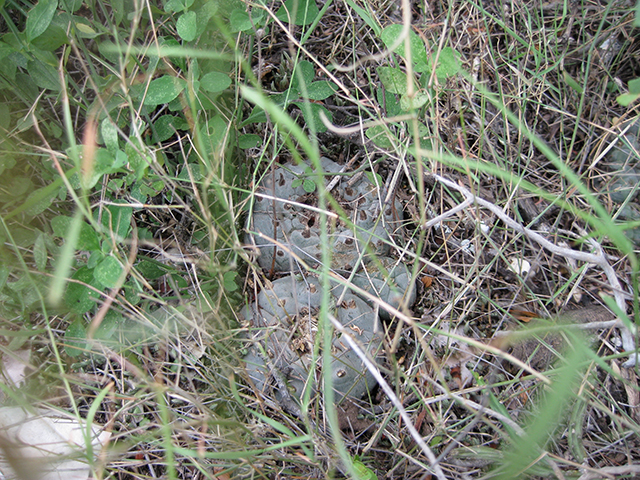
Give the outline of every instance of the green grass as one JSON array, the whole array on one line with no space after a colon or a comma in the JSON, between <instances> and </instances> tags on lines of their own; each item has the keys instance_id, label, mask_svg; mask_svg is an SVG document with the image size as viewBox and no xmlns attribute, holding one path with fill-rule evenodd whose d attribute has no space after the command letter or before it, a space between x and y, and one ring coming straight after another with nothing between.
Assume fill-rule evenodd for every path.
<instances>
[{"instance_id":1,"label":"green grass","mask_svg":"<svg viewBox=\"0 0 640 480\"><path fill-rule=\"evenodd\" d=\"M23 387L3 387L6 405L52 406L104 426L114 434L101 457L87 455L97 478L405 478L474 476L480 478L586 478L585 464L603 478L613 468L638 465L638 378L620 347L632 348L638 319L638 199L616 197L622 167L604 153L615 138L628 169L637 165L638 145L622 132L636 116L635 103L625 107L616 101L636 76L634 10L617 3L431 2L427 5L373 0L317 3L311 1L265 3L229 0L111 1L0 1L0 313L3 354L29 349L31 369ZM325 184L319 161L325 155L343 164L358 155L346 174L362 172L381 185L393 186L404 207L404 225L389 242L394 255L406 263L418 285L418 300L384 323L384 351L378 369L388 384L349 414L334 405L331 392L307 399L300 419L252 389L242 363L253 327L242 311L270 279L257 265L244 239L259 184L277 163L308 161L317 172L304 180L316 194L323 239L330 235L331 215L353 225ZM520 328L532 315L557 319L563 311L595 304L606 304L625 320L624 327L589 329L584 338L562 321ZM329 268L332 251L325 246L320 266L308 266L325 288L315 352L319 363L330 364L331 321L330 280L357 289ZM531 263L529 276L510 267L517 258ZM534 349L509 349L525 338Z\"/></svg>"}]
</instances>

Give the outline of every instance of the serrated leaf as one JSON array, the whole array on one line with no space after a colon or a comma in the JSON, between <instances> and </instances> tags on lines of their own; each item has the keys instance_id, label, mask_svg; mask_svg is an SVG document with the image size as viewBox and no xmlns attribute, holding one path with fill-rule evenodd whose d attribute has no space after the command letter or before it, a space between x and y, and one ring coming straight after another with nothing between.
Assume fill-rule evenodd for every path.
<instances>
[{"instance_id":1,"label":"serrated leaf","mask_svg":"<svg viewBox=\"0 0 640 480\"><path fill-rule=\"evenodd\" d=\"M47 264L47 257L48 257L45 240L45 234L43 233L36 238L33 249L33 255L37 270L42 272L46 270L45 269Z\"/></svg>"},{"instance_id":2,"label":"serrated leaf","mask_svg":"<svg viewBox=\"0 0 640 480\"><path fill-rule=\"evenodd\" d=\"M385 88L391 93L404 95L407 91L407 75L398 68L392 67L379 67L377 70L380 80Z\"/></svg>"},{"instance_id":3,"label":"serrated leaf","mask_svg":"<svg viewBox=\"0 0 640 480\"><path fill-rule=\"evenodd\" d=\"M428 70L429 64L425 45L423 41L413 30L408 30L408 39L410 43L410 50L411 60L414 71L420 73ZM393 47L402 35L403 25L398 24L392 25L385 28L380 35L383 42L387 48ZM399 55L404 58L406 58L404 41L393 50Z\"/></svg>"},{"instance_id":4,"label":"serrated leaf","mask_svg":"<svg viewBox=\"0 0 640 480\"><path fill-rule=\"evenodd\" d=\"M30 11L27 16L25 30L27 41L30 42L46 31L52 20L58 5L58 0L40 0Z\"/></svg>"},{"instance_id":5,"label":"serrated leaf","mask_svg":"<svg viewBox=\"0 0 640 480\"><path fill-rule=\"evenodd\" d=\"M94 278L106 288L114 288L123 270L123 268L119 261L114 256L107 256L94 268Z\"/></svg>"},{"instance_id":6,"label":"serrated leaf","mask_svg":"<svg viewBox=\"0 0 640 480\"><path fill-rule=\"evenodd\" d=\"M210 72L203 76L200 81L200 86L205 90L211 93L215 93L220 92L226 89L231 85L231 81L230 77L226 74L219 72Z\"/></svg>"},{"instance_id":7,"label":"serrated leaf","mask_svg":"<svg viewBox=\"0 0 640 480\"><path fill-rule=\"evenodd\" d=\"M176 29L179 36L185 41L189 42L195 39L197 35L197 16L195 11L191 11L183 14L179 17L176 23Z\"/></svg>"},{"instance_id":8,"label":"serrated leaf","mask_svg":"<svg viewBox=\"0 0 640 480\"><path fill-rule=\"evenodd\" d=\"M77 319L66 328L65 335L65 350L66 354L73 358L77 357L86 352L86 331L83 319Z\"/></svg>"},{"instance_id":9,"label":"serrated leaf","mask_svg":"<svg viewBox=\"0 0 640 480\"><path fill-rule=\"evenodd\" d=\"M291 23L295 25L302 26L311 24L319 13L319 10L315 1L316 0L287 0L284 3L276 13L276 17L283 22Z\"/></svg>"},{"instance_id":10,"label":"serrated leaf","mask_svg":"<svg viewBox=\"0 0 640 480\"><path fill-rule=\"evenodd\" d=\"M184 89L186 84L184 80L168 75L166 75L150 82L144 101L144 105L150 106L154 106L168 103L175 99Z\"/></svg>"}]
</instances>

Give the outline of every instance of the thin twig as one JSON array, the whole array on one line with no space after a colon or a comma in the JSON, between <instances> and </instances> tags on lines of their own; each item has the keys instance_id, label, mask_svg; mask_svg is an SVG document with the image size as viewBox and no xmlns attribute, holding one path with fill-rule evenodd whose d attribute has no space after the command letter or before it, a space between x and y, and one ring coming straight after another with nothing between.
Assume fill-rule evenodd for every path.
<instances>
[{"instance_id":1,"label":"thin twig","mask_svg":"<svg viewBox=\"0 0 640 480\"><path fill-rule=\"evenodd\" d=\"M614 269L609 263L601 245L595 239L588 237L588 241L597 254L578 251L570 248L558 246L540 234L522 225L508 216L502 208L474 194L464 187L437 174L431 174L432 178L445 185L460 192L466 199L489 210L508 226L532 240L551 252L561 256L596 265L600 267L606 275L618 308L622 311L626 311L625 297L622 287ZM629 353L630 357L622 366L628 368L635 366L639 362L633 334L622 321L618 320L616 325L619 330L624 350Z\"/></svg>"},{"instance_id":2,"label":"thin twig","mask_svg":"<svg viewBox=\"0 0 640 480\"><path fill-rule=\"evenodd\" d=\"M333 316L329 315L330 320L336 329L342 334L341 339L345 339L349 346L358 356L364 364L367 369L374 377L398 411L406 425L410 435L426 456L437 478L441 480L446 480L444 473L440 467L435 456L413 424L409 415L392 389L382 376L379 370L372 361L370 361L366 355L349 333L337 319Z\"/></svg>"}]
</instances>

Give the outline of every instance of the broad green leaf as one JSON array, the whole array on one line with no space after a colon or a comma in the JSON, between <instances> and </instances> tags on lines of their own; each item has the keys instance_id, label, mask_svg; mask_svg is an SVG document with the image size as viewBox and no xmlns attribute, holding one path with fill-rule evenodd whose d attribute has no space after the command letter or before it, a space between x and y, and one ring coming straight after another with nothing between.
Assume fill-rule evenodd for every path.
<instances>
[{"instance_id":1,"label":"broad green leaf","mask_svg":"<svg viewBox=\"0 0 640 480\"><path fill-rule=\"evenodd\" d=\"M41 272L45 271L48 256L45 241L45 234L41 233L37 238L34 244L33 251L34 260L36 265L37 270Z\"/></svg>"},{"instance_id":2,"label":"broad green leaf","mask_svg":"<svg viewBox=\"0 0 640 480\"><path fill-rule=\"evenodd\" d=\"M191 11L183 14L179 17L176 23L176 27L178 35L185 41L189 42L194 40L197 35L197 16L195 11Z\"/></svg>"},{"instance_id":3,"label":"broad green leaf","mask_svg":"<svg viewBox=\"0 0 640 480\"><path fill-rule=\"evenodd\" d=\"M68 43L69 40L65 30L59 25L52 23L45 32L31 42L32 46L38 49L51 52L56 50L64 44Z\"/></svg>"},{"instance_id":4,"label":"broad green leaf","mask_svg":"<svg viewBox=\"0 0 640 480\"><path fill-rule=\"evenodd\" d=\"M123 270L123 268L119 261L114 256L107 256L104 260L97 265L94 270L94 278L106 288L111 288L115 287L120 276Z\"/></svg>"},{"instance_id":5,"label":"broad green leaf","mask_svg":"<svg viewBox=\"0 0 640 480\"><path fill-rule=\"evenodd\" d=\"M83 0L62 0L61 3L61 7L65 9L67 12L72 13L76 12L82 6Z\"/></svg>"},{"instance_id":6,"label":"broad green leaf","mask_svg":"<svg viewBox=\"0 0 640 480\"><path fill-rule=\"evenodd\" d=\"M230 15L229 21L230 31L233 33L251 30L251 29L262 25L265 13L261 10L254 9L251 13L251 18L244 8L233 9Z\"/></svg>"},{"instance_id":7,"label":"broad green leaf","mask_svg":"<svg viewBox=\"0 0 640 480\"><path fill-rule=\"evenodd\" d=\"M82 221L76 246L78 250L87 251L97 250L99 247L99 243L97 233L91 226ZM65 216L58 216L51 219L51 226L55 236L63 239L67 239L74 218Z\"/></svg>"},{"instance_id":8,"label":"broad green leaf","mask_svg":"<svg viewBox=\"0 0 640 480\"><path fill-rule=\"evenodd\" d=\"M236 283L237 272L233 271L229 271L224 274L223 279L224 285L224 289L228 292L232 292L237 291L238 287Z\"/></svg>"},{"instance_id":9,"label":"broad green leaf","mask_svg":"<svg viewBox=\"0 0 640 480\"><path fill-rule=\"evenodd\" d=\"M144 105L153 106L159 105L171 102L173 100L182 92L185 87L185 81L176 77L166 75L150 82L144 101Z\"/></svg>"},{"instance_id":10,"label":"broad green leaf","mask_svg":"<svg viewBox=\"0 0 640 480\"><path fill-rule=\"evenodd\" d=\"M362 480L378 480L378 478L373 470L366 466L362 461L358 459L354 459L353 466L354 469L357 473L358 477Z\"/></svg>"},{"instance_id":11,"label":"broad green leaf","mask_svg":"<svg viewBox=\"0 0 640 480\"><path fill-rule=\"evenodd\" d=\"M324 100L332 95L336 92L337 88L332 82L324 81L318 81L310 83L307 88L307 95L310 100Z\"/></svg>"},{"instance_id":12,"label":"broad green leaf","mask_svg":"<svg viewBox=\"0 0 640 480\"><path fill-rule=\"evenodd\" d=\"M194 0L168 0L165 4L164 8L166 12L181 12L190 7L194 2Z\"/></svg>"},{"instance_id":13,"label":"broad green leaf","mask_svg":"<svg viewBox=\"0 0 640 480\"><path fill-rule=\"evenodd\" d=\"M320 116L320 112L324 112L324 113L330 123L332 120L332 114L324 106L314 103L292 102L301 109L304 118L308 128L312 131L321 133L327 131L327 128L322 121Z\"/></svg>"},{"instance_id":14,"label":"broad green leaf","mask_svg":"<svg viewBox=\"0 0 640 480\"><path fill-rule=\"evenodd\" d=\"M377 70L380 80L385 88L390 92L396 94L406 94L407 90L407 75L398 68L392 67L379 67Z\"/></svg>"},{"instance_id":15,"label":"broad green leaf","mask_svg":"<svg viewBox=\"0 0 640 480\"><path fill-rule=\"evenodd\" d=\"M105 117L101 123L101 131L102 139L105 145L109 152L114 153L119 149L119 142L117 129L115 124L109 117Z\"/></svg>"},{"instance_id":16,"label":"broad green leaf","mask_svg":"<svg viewBox=\"0 0 640 480\"><path fill-rule=\"evenodd\" d=\"M129 165L131 169L135 172L136 179L139 180L145 175L150 165L150 160L148 160L145 154L146 152L146 148L142 146L142 153L140 148L135 148L132 144L128 142L125 146L125 153L129 161Z\"/></svg>"},{"instance_id":17,"label":"broad green leaf","mask_svg":"<svg viewBox=\"0 0 640 480\"><path fill-rule=\"evenodd\" d=\"M106 227L108 231L116 235L116 240L125 239L128 235L131 228L131 219L133 211L132 207L122 204L124 205L109 205L102 211L102 224Z\"/></svg>"},{"instance_id":18,"label":"broad green leaf","mask_svg":"<svg viewBox=\"0 0 640 480\"><path fill-rule=\"evenodd\" d=\"M400 99L400 105L403 111L408 111L414 109L419 109L425 105L430 99L429 95L425 90L421 90L416 92L412 99L407 94L403 95Z\"/></svg>"},{"instance_id":19,"label":"broad green leaf","mask_svg":"<svg viewBox=\"0 0 640 480\"><path fill-rule=\"evenodd\" d=\"M413 70L419 73L428 70L429 64L425 45L423 41L414 31L410 29L407 36L410 44L410 53ZM383 42L387 48L393 47L397 42L401 36L403 29L403 25L395 24L385 28L380 35ZM405 50L405 43L404 41L394 49L395 53L406 59Z\"/></svg>"},{"instance_id":20,"label":"broad green leaf","mask_svg":"<svg viewBox=\"0 0 640 480\"><path fill-rule=\"evenodd\" d=\"M58 5L58 0L39 0L35 7L33 7L27 16L25 30L27 42L30 42L45 32L52 20Z\"/></svg>"},{"instance_id":21,"label":"broad green leaf","mask_svg":"<svg viewBox=\"0 0 640 480\"><path fill-rule=\"evenodd\" d=\"M58 191L47 186L31 192L25 201L25 204L29 204L29 206L25 211L26 214L30 216L35 216L45 211L50 206L57 195Z\"/></svg>"},{"instance_id":22,"label":"broad green leaf","mask_svg":"<svg viewBox=\"0 0 640 480\"><path fill-rule=\"evenodd\" d=\"M182 119L172 115L163 115L154 122L153 127L153 137L152 142L157 143L162 142L170 138L175 134L177 130L184 130L185 123Z\"/></svg>"},{"instance_id":23,"label":"broad green leaf","mask_svg":"<svg viewBox=\"0 0 640 480\"><path fill-rule=\"evenodd\" d=\"M38 59L35 59L28 62L27 70L31 78L37 86L55 91L59 91L61 89L59 76L56 68Z\"/></svg>"},{"instance_id":24,"label":"broad green leaf","mask_svg":"<svg viewBox=\"0 0 640 480\"><path fill-rule=\"evenodd\" d=\"M377 146L384 149L389 149L393 147L393 144L386 129L382 126L379 125L368 128L365 132L365 135Z\"/></svg>"},{"instance_id":25,"label":"broad green leaf","mask_svg":"<svg viewBox=\"0 0 640 480\"><path fill-rule=\"evenodd\" d=\"M319 13L319 10L315 1L316 0L287 0L284 3L276 13L276 17L283 22L292 23L295 25L302 26L311 24Z\"/></svg>"},{"instance_id":26,"label":"broad green leaf","mask_svg":"<svg viewBox=\"0 0 640 480\"><path fill-rule=\"evenodd\" d=\"M460 57L459 53L450 47L444 47L440 53L436 70L436 75L439 81L445 81L446 79L455 75L461 70Z\"/></svg>"},{"instance_id":27,"label":"broad green leaf","mask_svg":"<svg viewBox=\"0 0 640 480\"><path fill-rule=\"evenodd\" d=\"M73 274L72 278L75 282L69 282L64 297L64 301L68 308L73 312L81 315L89 311L95 306L98 293L93 291L90 287L95 282L93 276L93 270L86 267L82 267Z\"/></svg>"},{"instance_id":28,"label":"broad green leaf","mask_svg":"<svg viewBox=\"0 0 640 480\"><path fill-rule=\"evenodd\" d=\"M259 135L251 134L246 134L238 137L238 144L239 148L244 149L254 148L261 144L262 139Z\"/></svg>"},{"instance_id":29,"label":"broad green leaf","mask_svg":"<svg viewBox=\"0 0 640 480\"><path fill-rule=\"evenodd\" d=\"M627 93L625 94L619 95L616 99L617 102L622 106L628 106L640 98L640 94Z\"/></svg>"},{"instance_id":30,"label":"broad green leaf","mask_svg":"<svg viewBox=\"0 0 640 480\"><path fill-rule=\"evenodd\" d=\"M581 85L567 72L564 69L562 73L563 75L563 79L567 85L579 94L583 94L583 89Z\"/></svg>"},{"instance_id":31,"label":"broad green leaf","mask_svg":"<svg viewBox=\"0 0 640 480\"><path fill-rule=\"evenodd\" d=\"M304 60L299 62L298 61L291 83L291 89L295 91L299 95L303 94L300 84L300 82L304 82L304 84L307 88L311 83L315 77L315 70L312 63L308 61Z\"/></svg>"},{"instance_id":32,"label":"broad green leaf","mask_svg":"<svg viewBox=\"0 0 640 480\"><path fill-rule=\"evenodd\" d=\"M65 353L69 356L74 358L79 356L86 352L86 331L83 320L79 318L69 325L65 333Z\"/></svg>"},{"instance_id":33,"label":"broad green leaf","mask_svg":"<svg viewBox=\"0 0 640 480\"><path fill-rule=\"evenodd\" d=\"M231 85L231 81L230 77L226 74L219 72L210 72L202 77L200 81L200 86L205 90L209 92L214 93L220 92L226 89Z\"/></svg>"}]
</instances>

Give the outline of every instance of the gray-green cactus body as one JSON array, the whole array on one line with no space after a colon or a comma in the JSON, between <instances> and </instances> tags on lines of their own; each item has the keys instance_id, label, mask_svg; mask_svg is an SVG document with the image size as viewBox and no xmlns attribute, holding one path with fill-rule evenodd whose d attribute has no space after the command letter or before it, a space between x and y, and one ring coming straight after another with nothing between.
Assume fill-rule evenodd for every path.
<instances>
[{"instance_id":1,"label":"gray-green cactus body","mask_svg":"<svg viewBox=\"0 0 640 480\"><path fill-rule=\"evenodd\" d=\"M287 395L297 400L301 399L307 385L314 393L317 387L316 378L320 378L321 359L314 360L313 354L318 330L317 316L321 299L320 286L315 278L290 275L272 282L270 286L262 290L247 314L251 317L256 328L255 342L245 360L250 377L258 389L265 391L273 389L275 398L280 400ZM377 383L362 362L349 347L343 335L337 333L332 341L331 350L332 355L331 372L336 399L340 401L345 397L360 398ZM374 309L361 299L353 295L345 295L339 305L335 305L334 314L349 333L374 359L381 344L378 319ZM336 301L332 294L332 302Z\"/></svg>"},{"instance_id":2,"label":"gray-green cactus body","mask_svg":"<svg viewBox=\"0 0 640 480\"><path fill-rule=\"evenodd\" d=\"M316 179L309 167L289 164L277 168L265 176L258 190L250 229L257 233L248 237L248 242L252 238L259 250L258 263L264 269L275 272L290 272L294 263L291 253L309 265L317 265L322 257L322 246L320 240L320 214L311 207L317 207L317 194L305 191L303 182ZM330 224L329 240L333 258L332 267L344 271L349 271L357 265L359 259L367 251L367 244L375 255L386 255L389 251L388 241L391 233L398 226L402 206L396 201L385 204L383 199L379 197L378 188L363 174L359 179L351 183L346 176L330 191L347 215L351 223L338 220ZM334 174L339 172L340 166L329 159L321 158L324 174Z\"/></svg>"}]
</instances>

